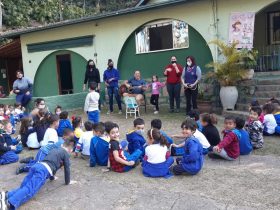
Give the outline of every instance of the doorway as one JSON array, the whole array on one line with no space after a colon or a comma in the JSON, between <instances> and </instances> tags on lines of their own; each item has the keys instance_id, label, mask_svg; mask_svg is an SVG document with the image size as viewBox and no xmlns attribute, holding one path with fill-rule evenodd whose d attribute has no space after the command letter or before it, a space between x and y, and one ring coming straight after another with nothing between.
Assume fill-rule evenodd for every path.
<instances>
[{"instance_id":1,"label":"doorway","mask_svg":"<svg viewBox=\"0 0 280 210\"><path fill-rule=\"evenodd\" d=\"M57 65L57 69L59 92L60 95L71 94L73 93L73 84L72 75L71 62L71 58L70 54L66 54L62 55L57 55L56 57Z\"/></svg>"}]
</instances>

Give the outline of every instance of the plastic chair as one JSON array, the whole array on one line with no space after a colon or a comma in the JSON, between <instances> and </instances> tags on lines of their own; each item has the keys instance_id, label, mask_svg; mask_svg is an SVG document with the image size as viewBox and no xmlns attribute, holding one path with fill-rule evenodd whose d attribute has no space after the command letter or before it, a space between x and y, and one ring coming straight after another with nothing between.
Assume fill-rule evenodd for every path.
<instances>
[{"instance_id":1,"label":"plastic chair","mask_svg":"<svg viewBox=\"0 0 280 210\"><path fill-rule=\"evenodd\" d=\"M124 96L124 102L126 106L126 120L127 118L128 113L131 117L131 114L134 114L135 119L137 115L137 111L139 116L140 116L140 112L139 107L136 101L135 97L130 97L126 96L125 98Z\"/></svg>"}]
</instances>

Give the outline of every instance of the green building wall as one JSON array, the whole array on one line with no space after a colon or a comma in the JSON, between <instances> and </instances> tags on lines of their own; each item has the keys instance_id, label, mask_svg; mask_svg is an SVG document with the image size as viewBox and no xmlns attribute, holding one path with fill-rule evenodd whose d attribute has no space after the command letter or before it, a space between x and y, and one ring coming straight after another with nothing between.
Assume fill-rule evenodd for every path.
<instances>
[{"instance_id":1,"label":"green building wall","mask_svg":"<svg viewBox=\"0 0 280 210\"><path fill-rule=\"evenodd\" d=\"M163 77L163 72L165 67L170 61L171 56L175 55L178 61L181 65L185 65L185 59L189 54L195 57L197 63L201 68L204 74L207 70L205 67L205 65L213 60L211 52L206 42L203 38L194 28L189 25L189 48L180 49L163 51L154 52L141 54L136 54L135 33L131 34L125 43L121 51L118 62L118 68L120 71L120 76L122 80L131 78L135 70L140 70L141 72L142 78L151 78L151 76L155 74L159 76L159 77Z\"/></svg>"},{"instance_id":2,"label":"green building wall","mask_svg":"<svg viewBox=\"0 0 280 210\"><path fill-rule=\"evenodd\" d=\"M59 95L59 88L57 72L56 55L70 54L71 60L71 65L73 85L73 92L78 93L82 92L83 83L85 68L87 62L85 58L78 54L74 52L70 51L56 51L46 57L40 65L36 73L34 81L33 95L39 97L43 97Z\"/></svg>"}]
</instances>

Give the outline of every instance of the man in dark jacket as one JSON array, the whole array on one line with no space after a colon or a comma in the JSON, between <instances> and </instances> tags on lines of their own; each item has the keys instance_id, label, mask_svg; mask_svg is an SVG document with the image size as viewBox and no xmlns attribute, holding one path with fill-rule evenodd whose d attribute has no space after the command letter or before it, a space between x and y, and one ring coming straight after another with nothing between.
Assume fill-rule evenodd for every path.
<instances>
[{"instance_id":1,"label":"man in dark jacket","mask_svg":"<svg viewBox=\"0 0 280 210\"><path fill-rule=\"evenodd\" d=\"M1 198L2 209L16 209L20 207L24 203L31 199L40 189L45 183L47 179L54 180L57 170L64 166L64 170L65 182L66 185L76 183L76 181L70 181L70 158L69 153L71 153L73 148L74 142L72 141L65 141L62 147L63 148L59 148L51 150L49 154L45 158L42 162L39 162L32 166L28 174L24 179L20 187L14 190L7 192L2 192L0 196Z\"/></svg>"}]
</instances>

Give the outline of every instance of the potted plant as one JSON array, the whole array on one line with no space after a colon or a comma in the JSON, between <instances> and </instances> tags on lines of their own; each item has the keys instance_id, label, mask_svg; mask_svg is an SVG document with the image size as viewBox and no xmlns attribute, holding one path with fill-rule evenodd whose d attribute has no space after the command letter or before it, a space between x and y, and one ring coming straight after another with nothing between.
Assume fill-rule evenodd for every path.
<instances>
[{"instance_id":1,"label":"potted plant","mask_svg":"<svg viewBox=\"0 0 280 210\"><path fill-rule=\"evenodd\" d=\"M206 81L202 82L201 82L198 87L198 96L197 100L198 108L201 114L202 113L211 113L212 111L212 105L210 89L211 89L210 85L206 83Z\"/></svg>"},{"instance_id":2,"label":"potted plant","mask_svg":"<svg viewBox=\"0 0 280 210\"><path fill-rule=\"evenodd\" d=\"M208 72L208 77L216 79L221 85L220 93L220 97L224 110L234 110L234 108L238 98L238 92L236 86L238 82L242 80L246 73L246 69L242 63L244 56L243 52L237 49L236 50L237 43L235 42L230 44L226 44L226 43L220 40L215 40L208 43L217 45L220 56L219 61L212 62L206 65L207 67L214 68L214 71Z\"/></svg>"},{"instance_id":3,"label":"potted plant","mask_svg":"<svg viewBox=\"0 0 280 210\"><path fill-rule=\"evenodd\" d=\"M243 77L243 79L249 79L249 80L253 78L254 74L254 68L256 67L257 63L258 51L256 50L242 49L241 51L243 55L243 59L242 59L241 63L244 67L246 69L246 73Z\"/></svg>"}]
</instances>

